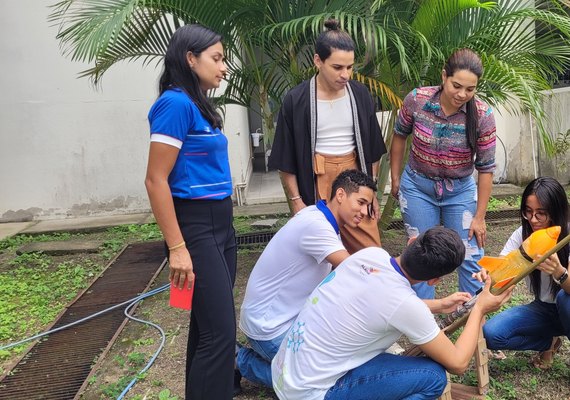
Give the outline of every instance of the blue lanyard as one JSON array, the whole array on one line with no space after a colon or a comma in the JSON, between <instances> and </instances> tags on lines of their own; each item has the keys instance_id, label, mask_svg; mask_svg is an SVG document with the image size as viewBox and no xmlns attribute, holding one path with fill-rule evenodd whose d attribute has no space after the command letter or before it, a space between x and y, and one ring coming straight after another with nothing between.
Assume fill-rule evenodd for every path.
<instances>
[{"instance_id":1,"label":"blue lanyard","mask_svg":"<svg viewBox=\"0 0 570 400\"><path fill-rule=\"evenodd\" d=\"M390 260L390 262L393 267L396 271L397 272L402 276L407 279L403 272L402 271L400 267L396 261L395 258L391 257Z\"/></svg>"},{"instance_id":2,"label":"blue lanyard","mask_svg":"<svg viewBox=\"0 0 570 400\"><path fill-rule=\"evenodd\" d=\"M316 205L318 209L322 212L328 221L332 226L338 236L340 234L340 230L337 222L334 216L330 210L326 205L326 201L324 200L319 200Z\"/></svg>"}]
</instances>

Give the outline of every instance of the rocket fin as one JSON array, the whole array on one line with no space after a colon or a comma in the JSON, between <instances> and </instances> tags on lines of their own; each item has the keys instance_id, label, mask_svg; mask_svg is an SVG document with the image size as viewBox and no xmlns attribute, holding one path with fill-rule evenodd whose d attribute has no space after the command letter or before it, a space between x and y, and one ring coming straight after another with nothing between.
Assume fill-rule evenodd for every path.
<instances>
[{"instance_id":1,"label":"rocket fin","mask_svg":"<svg viewBox=\"0 0 570 400\"><path fill-rule=\"evenodd\" d=\"M489 272L492 272L496 270L500 269L506 264L507 260L505 257L499 257L483 256L478 262L479 265L484 268Z\"/></svg>"},{"instance_id":2,"label":"rocket fin","mask_svg":"<svg viewBox=\"0 0 570 400\"><path fill-rule=\"evenodd\" d=\"M515 276L511 276L511 277L504 279L498 282L494 285L493 284L493 288L501 288L505 286L513 280Z\"/></svg>"}]
</instances>

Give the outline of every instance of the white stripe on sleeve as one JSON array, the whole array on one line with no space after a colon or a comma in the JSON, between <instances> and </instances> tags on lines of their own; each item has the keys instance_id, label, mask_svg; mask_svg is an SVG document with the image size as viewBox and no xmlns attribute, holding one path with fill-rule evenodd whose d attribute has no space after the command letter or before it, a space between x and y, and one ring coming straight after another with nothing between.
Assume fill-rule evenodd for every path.
<instances>
[{"instance_id":1,"label":"white stripe on sleeve","mask_svg":"<svg viewBox=\"0 0 570 400\"><path fill-rule=\"evenodd\" d=\"M151 142L155 142L162 143L181 149L183 142L173 137L162 134L157 133L153 133L150 137Z\"/></svg>"}]
</instances>

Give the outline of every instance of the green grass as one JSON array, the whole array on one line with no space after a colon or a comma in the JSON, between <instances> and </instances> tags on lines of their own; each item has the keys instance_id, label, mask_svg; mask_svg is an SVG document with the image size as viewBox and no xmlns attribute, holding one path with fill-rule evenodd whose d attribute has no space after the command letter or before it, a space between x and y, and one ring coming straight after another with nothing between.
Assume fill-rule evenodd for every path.
<instances>
[{"instance_id":1,"label":"green grass","mask_svg":"<svg viewBox=\"0 0 570 400\"><path fill-rule=\"evenodd\" d=\"M494 211L498 210L505 209L519 208L520 206L521 196L510 196L499 198L493 197L491 196L488 203L487 210L490 211Z\"/></svg>"},{"instance_id":2,"label":"green grass","mask_svg":"<svg viewBox=\"0 0 570 400\"><path fill-rule=\"evenodd\" d=\"M41 253L32 253L18 256L7 264L11 269L0 273L0 343L11 342L35 332L52 321L69 301L73 299L102 268L88 261L81 264L71 261L53 263L51 258Z\"/></svg>"},{"instance_id":3,"label":"green grass","mask_svg":"<svg viewBox=\"0 0 570 400\"><path fill-rule=\"evenodd\" d=\"M169 389L165 389L160 392L159 391L158 398L160 400L178 400L178 397L176 396L171 396L171 393Z\"/></svg>"},{"instance_id":4,"label":"green grass","mask_svg":"<svg viewBox=\"0 0 570 400\"><path fill-rule=\"evenodd\" d=\"M25 243L81 239L85 234L58 233L37 235L17 235L0 241L0 346L18 341L41 332L51 323L70 301L74 299L80 291L87 287L94 278L101 272L108 262L126 243L160 239L162 235L156 224L115 226L99 235L103 240L102 251L95 257L80 255L62 257L52 256L41 253L26 253L18 256L15 251ZM0 363L24 351L29 344L0 351ZM4 370L0 366L0 374Z\"/></svg>"},{"instance_id":5,"label":"green grass","mask_svg":"<svg viewBox=\"0 0 570 400\"><path fill-rule=\"evenodd\" d=\"M64 232L62 233L45 234L37 235L18 235L6 238L0 241L0 254L1 254L7 251L13 250L27 243L32 242L59 241L70 240L73 238L79 238L85 235L81 234L72 234Z\"/></svg>"}]
</instances>

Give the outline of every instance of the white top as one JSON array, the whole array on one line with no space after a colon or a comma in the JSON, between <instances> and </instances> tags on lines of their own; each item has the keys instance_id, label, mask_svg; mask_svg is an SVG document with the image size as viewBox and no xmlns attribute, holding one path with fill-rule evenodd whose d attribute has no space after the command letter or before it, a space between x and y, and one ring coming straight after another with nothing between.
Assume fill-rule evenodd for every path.
<instances>
[{"instance_id":1,"label":"white top","mask_svg":"<svg viewBox=\"0 0 570 400\"><path fill-rule=\"evenodd\" d=\"M332 100L323 100L317 99L317 136L315 152L330 155L343 155L352 152L355 148L354 129L352 111L349 95L345 89L345 95L340 98Z\"/></svg>"},{"instance_id":2,"label":"white top","mask_svg":"<svg viewBox=\"0 0 570 400\"><path fill-rule=\"evenodd\" d=\"M541 278L540 293L538 297L540 301L548 303L555 303L555 299L552 295L550 291L550 285L552 281L551 276L541 271ZM500 254L502 257L514 250L518 250L523 243L522 234L522 226L515 230L512 234L506 243ZM530 276L525 277L525 282L530 291L531 289L531 283Z\"/></svg>"},{"instance_id":3,"label":"white top","mask_svg":"<svg viewBox=\"0 0 570 400\"><path fill-rule=\"evenodd\" d=\"M417 297L408 280L397 272L390 263L390 256L385 250L375 247L369 247L354 254L345 260L312 292L272 362L272 373L274 390L280 399L295 400L321 400L339 378L349 371L365 363L377 355L384 352L404 333L412 343L420 345L431 341L441 332L432 314L425 303Z\"/></svg>"},{"instance_id":4,"label":"white top","mask_svg":"<svg viewBox=\"0 0 570 400\"><path fill-rule=\"evenodd\" d=\"M325 260L330 254L344 249L342 242L332 226L321 211L313 204L301 210L272 238L258 260L248 280L245 296L241 309L239 327L249 337L256 340L271 340L286 332L301 309L308 295L327 275L331 270L331 264Z\"/></svg>"}]
</instances>

